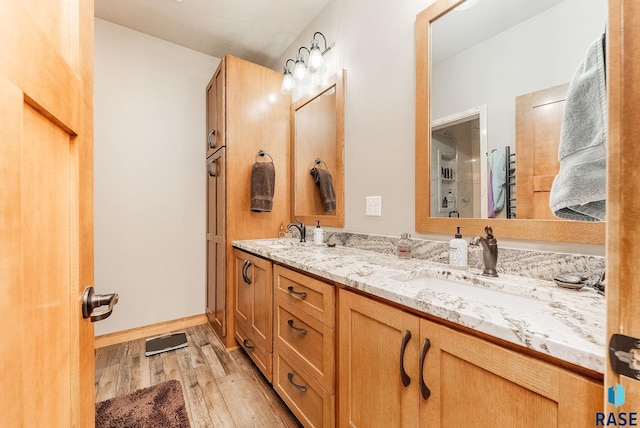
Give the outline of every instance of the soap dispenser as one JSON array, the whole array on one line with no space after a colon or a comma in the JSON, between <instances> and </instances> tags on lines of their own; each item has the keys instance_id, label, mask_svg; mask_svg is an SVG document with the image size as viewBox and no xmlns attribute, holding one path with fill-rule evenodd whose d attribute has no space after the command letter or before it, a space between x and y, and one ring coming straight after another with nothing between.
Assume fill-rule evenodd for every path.
<instances>
[{"instance_id":1,"label":"soap dispenser","mask_svg":"<svg viewBox=\"0 0 640 428\"><path fill-rule=\"evenodd\" d=\"M314 230L313 241L315 245L321 245L324 243L323 234L323 230L320 226L320 223L318 219L316 228Z\"/></svg>"},{"instance_id":2,"label":"soap dispenser","mask_svg":"<svg viewBox=\"0 0 640 428\"><path fill-rule=\"evenodd\" d=\"M400 239L397 244L397 254L399 258L412 258L412 243L410 239L410 234L406 233L402 233Z\"/></svg>"},{"instance_id":3,"label":"soap dispenser","mask_svg":"<svg viewBox=\"0 0 640 428\"><path fill-rule=\"evenodd\" d=\"M468 264L468 245L466 240L462 239L462 236L460 232L461 227L457 225L457 231L453 239L450 240L449 247L449 263L451 267L462 268L466 268Z\"/></svg>"}]
</instances>

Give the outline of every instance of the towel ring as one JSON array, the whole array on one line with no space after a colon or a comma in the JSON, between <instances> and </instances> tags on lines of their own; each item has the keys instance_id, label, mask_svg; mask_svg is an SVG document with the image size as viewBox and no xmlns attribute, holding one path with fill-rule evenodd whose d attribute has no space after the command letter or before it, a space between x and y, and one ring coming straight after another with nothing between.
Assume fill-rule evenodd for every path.
<instances>
[{"instance_id":1,"label":"towel ring","mask_svg":"<svg viewBox=\"0 0 640 428\"><path fill-rule=\"evenodd\" d=\"M319 158L315 158L314 164L317 165L322 164L324 165L326 170L328 171L329 169L326 163Z\"/></svg>"},{"instance_id":2,"label":"towel ring","mask_svg":"<svg viewBox=\"0 0 640 428\"><path fill-rule=\"evenodd\" d=\"M274 162L272 156L260 149L257 154L255 158L255 162L258 162L258 157L264 157L265 155L269 157L270 158L272 163Z\"/></svg>"}]
</instances>

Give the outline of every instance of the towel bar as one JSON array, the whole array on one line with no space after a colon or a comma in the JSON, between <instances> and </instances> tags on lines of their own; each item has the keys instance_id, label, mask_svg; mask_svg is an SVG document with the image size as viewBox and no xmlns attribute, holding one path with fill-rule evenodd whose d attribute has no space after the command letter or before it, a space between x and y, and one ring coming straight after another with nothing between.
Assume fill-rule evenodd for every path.
<instances>
[{"instance_id":1,"label":"towel bar","mask_svg":"<svg viewBox=\"0 0 640 428\"><path fill-rule=\"evenodd\" d=\"M319 158L315 158L314 163L316 165L322 164L324 165L326 170L328 171L329 170L327 164Z\"/></svg>"},{"instance_id":2,"label":"towel bar","mask_svg":"<svg viewBox=\"0 0 640 428\"><path fill-rule=\"evenodd\" d=\"M256 162L258 161L258 157L264 157L265 155L269 157L270 158L272 163L273 163L273 158L267 153L261 149L260 149L257 154L255 158L255 162Z\"/></svg>"}]
</instances>

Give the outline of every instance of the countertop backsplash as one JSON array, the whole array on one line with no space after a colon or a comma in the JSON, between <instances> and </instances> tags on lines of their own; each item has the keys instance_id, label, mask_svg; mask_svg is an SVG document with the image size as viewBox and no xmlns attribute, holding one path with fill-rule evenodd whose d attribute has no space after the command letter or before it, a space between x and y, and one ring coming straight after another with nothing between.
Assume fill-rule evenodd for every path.
<instances>
[{"instance_id":1,"label":"countertop backsplash","mask_svg":"<svg viewBox=\"0 0 640 428\"><path fill-rule=\"evenodd\" d=\"M568 273L586 277L589 283L597 281L605 270L605 261L604 257L509 248L501 246L499 241L497 272L551 281L557 275L561 273ZM356 233L325 231L324 238L326 243L387 254L395 254L399 237ZM448 242L411 238L414 245L412 250L413 258L426 260L439 263L448 263ZM469 246L469 252L468 263L471 268L483 269L482 248L478 246Z\"/></svg>"}]
</instances>

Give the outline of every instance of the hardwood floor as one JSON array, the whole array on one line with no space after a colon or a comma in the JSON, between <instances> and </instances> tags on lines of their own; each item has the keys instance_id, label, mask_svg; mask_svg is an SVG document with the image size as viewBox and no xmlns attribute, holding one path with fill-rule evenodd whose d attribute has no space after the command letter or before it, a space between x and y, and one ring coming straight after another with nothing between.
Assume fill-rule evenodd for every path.
<instances>
[{"instance_id":1,"label":"hardwood floor","mask_svg":"<svg viewBox=\"0 0 640 428\"><path fill-rule=\"evenodd\" d=\"M189 345L185 348L163 353L149 357L145 357L145 339L141 339L96 349L95 354L96 367L95 380L96 402L122 395L168 380L177 379L181 381L192 428L205 427L302 427L241 348L227 352L208 324L185 329Z\"/></svg>"}]
</instances>

